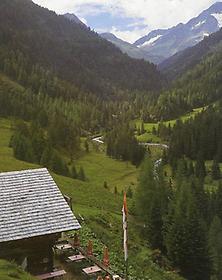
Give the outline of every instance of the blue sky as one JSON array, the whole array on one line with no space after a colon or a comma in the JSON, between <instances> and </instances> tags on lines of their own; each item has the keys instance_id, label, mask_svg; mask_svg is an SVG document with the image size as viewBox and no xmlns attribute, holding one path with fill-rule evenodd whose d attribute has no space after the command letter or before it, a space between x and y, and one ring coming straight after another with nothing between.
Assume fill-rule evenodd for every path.
<instances>
[{"instance_id":1,"label":"blue sky","mask_svg":"<svg viewBox=\"0 0 222 280\"><path fill-rule=\"evenodd\" d=\"M62 14L67 12L76 14L80 19L97 32L111 32L120 38L129 42L133 42L137 39L147 34L152 30L160 28L169 28L181 22L186 22L191 18L198 15L201 11L218 1L212 0L33 0L35 3L53 10L59 14Z\"/></svg>"}]
</instances>

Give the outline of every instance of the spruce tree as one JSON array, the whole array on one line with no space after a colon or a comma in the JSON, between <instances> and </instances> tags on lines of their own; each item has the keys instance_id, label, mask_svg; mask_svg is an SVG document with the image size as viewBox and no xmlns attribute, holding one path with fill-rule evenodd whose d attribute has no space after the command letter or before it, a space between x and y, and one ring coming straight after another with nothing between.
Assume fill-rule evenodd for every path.
<instances>
[{"instance_id":1,"label":"spruce tree","mask_svg":"<svg viewBox=\"0 0 222 280\"><path fill-rule=\"evenodd\" d=\"M164 165L168 163L168 157L166 149L163 150L162 159L162 164Z\"/></svg>"},{"instance_id":2,"label":"spruce tree","mask_svg":"<svg viewBox=\"0 0 222 280\"><path fill-rule=\"evenodd\" d=\"M85 173L83 167L80 167L79 173L78 174L78 178L79 180L84 181L86 180Z\"/></svg>"},{"instance_id":3,"label":"spruce tree","mask_svg":"<svg viewBox=\"0 0 222 280\"><path fill-rule=\"evenodd\" d=\"M191 188L187 184L187 179L178 187L173 199L169 206L169 211L165 223L164 237L168 258L172 261L174 266L179 267L183 276L188 279L195 280L209 280L210 268L209 256L207 248L207 242L205 230L198 210L196 206L196 202Z\"/></svg>"},{"instance_id":4,"label":"spruce tree","mask_svg":"<svg viewBox=\"0 0 222 280\"><path fill-rule=\"evenodd\" d=\"M156 248L163 249L163 235L162 237L163 221L165 216L165 212L167 208L168 197L167 188L164 183L162 171L156 169L154 173L154 166L152 162L149 158L146 158L143 163L141 169L139 180L139 184L136 193L135 204L137 212L141 219L144 223L143 235L147 238L152 248Z\"/></svg>"},{"instance_id":5,"label":"spruce tree","mask_svg":"<svg viewBox=\"0 0 222 280\"><path fill-rule=\"evenodd\" d=\"M215 158L213 161L212 167L211 170L212 173L211 174L213 180L219 180L221 177L221 173L219 164L217 159Z\"/></svg>"},{"instance_id":6,"label":"spruce tree","mask_svg":"<svg viewBox=\"0 0 222 280\"><path fill-rule=\"evenodd\" d=\"M218 280L222 279L222 269L221 271L222 263L222 224L220 218L217 216L215 216L210 226L208 242L209 242L209 247L210 255L212 262L213 268L212 275L213 273L212 279Z\"/></svg>"},{"instance_id":7,"label":"spruce tree","mask_svg":"<svg viewBox=\"0 0 222 280\"><path fill-rule=\"evenodd\" d=\"M126 192L127 197L132 198L133 196L133 192L130 186L129 187L127 190L127 194Z\"/></svg>"},{"instance_id":8,"label":"spruce tree","mask_svg":"<svg viewBox=\"0 0 222 280\"><path fill-rule=\"evenodd\" d=\"M56 173L64 176L68 176L69 174L69 172L66 164L60 156L55 152L53 152L50 162L50 168Z\"/></svg>"},{"instance_id":9,"label":"spruce tree","mask_svg":"<svg viewBox=\"0 0 222 280\"><path fill-rule=\"evenodd\" d=\"M71 173L70 171L71 176L73 179L77 179L78 177L78 176L75 165L72 165L71 168Z\"/></svg>"},{"instance_id":10,"label":"spruce tree","mask_svg":"<svg viewBox=\"0 0 222 280\"><path fill-rule=\"evenodd\" d=\"M86 139L84 144L85 146L85 150L88 154L89 150L89 145L87 140Z\"/></svg>"},{"instance_id":11,"label":"spruce tree","mask_svg":"<svg viewBox=\"0 0 222 280\"><path fill-rule=\"evenodd\" d=\"M117 195L118 193L117 187L115 185L114 190L114 194Z\"/></svg>"},{"instance_id":12,"label":"spruce tree","mask_svg":"<svg viewBox=\"0 0 222 280\"><path fill-rule=\"evenodd\" d=\"M219 182L217 191L215 195L215 204L214 202L215 206L214 204L215 209L215 213L222 221L222 183L220 182Z\"/></svg>"},{"instance_id":13,"label":"spruce tree","mask_svg":"<svg viewBox=\"0 0 222 280\"><path fill-rule=\"evenodd\" d=\"M195 169L195 173L196 177L201 178L199 179L204 179L204 178L206 175L206 168L202 153L199 153L196 161Z\"/></svg>"},{"instance_id":14,"label":"spruce tree","mask_svg":"<svg viewBox=\"0 0 222 280\"><path fill-rule=\"evenodd\" d=\"M108 189L108 185L106 181L104 181L103 187L106 189Z\"/></svg>"},{"instance_id":15,"label":"spruce tree","mask_svg":"<svg viewBox=\"0 0 222 280\"><path fill-rule=\"evenodd\" d=\"M140 129L141 134L144 134L145 133L144 122L142 120L141 125L141 131Z\"/></svg>"},{"instance_id":16,"label":"spruce tree","mask_svg":"<svg viewBox=\"0 0 222 280\"><path fill-rule=\"evenodd\" d=\"M188 167L188 172L189 176L190 176L194 175L195 171L194 170L194 166L192 161L190 161Z\"/></svg>"},{"instance_id":17,"label":"spruce tree","mask_svg":"<svg viewBox=\"0 0 222 280\"><path fill-rule=\"evenodd\" d=\"M49 166L50 168L51 157L53 153L53 152L50 146L46 146L46 147L43 152L40 160L40 164L43 166L48 168Z\"/></svg>"}]
</instances>

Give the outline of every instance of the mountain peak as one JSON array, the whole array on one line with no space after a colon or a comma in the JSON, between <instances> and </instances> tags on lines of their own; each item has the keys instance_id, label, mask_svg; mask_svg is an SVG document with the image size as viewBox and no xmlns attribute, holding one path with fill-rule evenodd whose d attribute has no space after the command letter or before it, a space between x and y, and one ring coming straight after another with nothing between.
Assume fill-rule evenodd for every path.
<instances>
[{"instance_id":1,"label":"mountain peak","mask_svg":"<svg viewBox=\"0 0 222 280\"><path fill-rule=\"evenodd\" d=\"M149 55L145 52L133 44L131 44L115 36L114 34L110 33L106 32L108 33L101 33L100 35L102 38L107 40L119 48L122 52L127 54L129 56L136 59L143 59L143 60L151 62L155 64L160 60L160 58L152 55L153 54Z\"/></svg>"},{"instance_id":2,"label":"mountain peak","mask_svg":"<svg viewBox=\"0 0 222 280\"><path fill-rule=\"evenodd\" d=\"M214 13L222 13L222 2L217 2L215 3L208 8L203 11L199 16L200 17L201 17L213 14Z\"/></svg>"},{"instance_id":3,"label":"mountain peak","mask_svg":"<svg viewBox=\"0 0 222 280\"><path fill-rule=\"evenodd\" d=\"M222 8L222 2L217 2L213 4L206 10L214 9L217 10L221 10Z\"/></svg>"},{"instance_id":4,"label":"mountain peak","mask_svg":"<svg viewBox=\"0 0 222 280\"><path fill-rule=\"evenodd\" d=\"M169 29L155 30L151 32L147 35L141 38L133 44L149 54L155 55L163 59L158 62L161 62L166 59L187 48L196 45L206 37L213 33L218 31L222 26L222 2L216 2L197 16L191 19L185 24L181 23Z\"/></svg>"},{"instance_id":5,"label":"mountain peak","mask_svg":"<svg viewBox=\"0 0 222 280\"><path fill-rule=\"evenodd\" d=\"M64 14L62 15L71 21L81 25L86 26L75 14L69 13Z\"/></svg>"}]
</instances>

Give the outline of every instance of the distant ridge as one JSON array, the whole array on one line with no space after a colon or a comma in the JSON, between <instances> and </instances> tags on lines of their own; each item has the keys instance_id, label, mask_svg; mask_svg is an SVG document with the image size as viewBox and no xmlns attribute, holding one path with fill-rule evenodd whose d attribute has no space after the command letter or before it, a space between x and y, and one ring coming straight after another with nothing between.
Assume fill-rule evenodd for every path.
<instances>
[{"instance_id":1,"label":"distant ridge","mask_svg":"<svg viewBox=\"0 0 222 280\"><path fill-rule=\"evenodd\" d=\"M212 53L217 52L217 51L222 49L222 29L217 32L212 34L196 45L178 53L164 61L163 63L159 64L158 69L166 75L167 75L169 79L176 79L188 70L192 68L200 62L204 57L210 53Z\"/></svg>"},{"instance_id":2,"label":"distant ridge","mask_svg":"<svg viewBox=\"0 0 222 280\"><path fill-rule=\"evenodd\" d=\"M103 33L99 35L101 36L101 37L109 41L118 47L122 52L127 54L131 57L137 59L143 59L152 63L157 64L161 59L160 57L149 54L141 49L132 44L129 43L118 38L113 34L111 33Z\"/></svg>"},{"instance_id":3,"label":"distant ridge","mask_svg":"<svg viewBox=\"0 0 222 280\"><path fill-rule=\"evenodd\" d=\"M204 38L217 31L222 27L222 2L217 2L207 9L203 11L200 15L192 19L185 24L181 23L171 28L167 29L163 29L155 30L151 32L147 35L137 40L134 44L134 46L138 47L149 55L160 57L158 63L160 63L164 60L189 47L191 47L197 44L204 39Z\"/></svg>"}]
</instances>

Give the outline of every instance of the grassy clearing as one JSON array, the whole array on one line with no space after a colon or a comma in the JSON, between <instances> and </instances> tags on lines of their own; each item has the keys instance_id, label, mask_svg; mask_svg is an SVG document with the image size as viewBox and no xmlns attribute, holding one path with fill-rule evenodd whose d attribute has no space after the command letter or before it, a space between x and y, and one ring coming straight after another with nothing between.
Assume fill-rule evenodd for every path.
<instances>
[{"instance_id":1,"label":"grassy clearing","mask_svg":"<svg viewBox=\"0 0 222 280\"><path fill-rule=\"evenodd\" d=\"M144 129L147 132L139 136L137 136L138 141L141 142L151 142L160 143L161 141L161 139L157 136L152 133L153 128L158 129L159 122L155 123L144 123ZM193 118L199 113L207 107L201 107L199 108L193 109L193 111L184 115L177 119L175 119L168 121L163 122L163 124L167 126L170 125L171 125L172 128L175 125L177 120L179 119L184 122L192 118ZM142 121L140 120L135 120L134 123L137 129L141 128Z\"/></svg>"},{"instance_id":2,"label":"grassy clearing","mask_svg":"<svg viewBox=\"0 0 222 280\"><path fill-rule=\"evenodd\" d=\"M126 189L130 185L135 185L137 181L138 174L138 170L132 165L128 162L124 162L109 158L102 152L96 152L90 148L91 151L80 158L76 163L77 167L83 166L86 174L87 179L89 180L89 184L93 185L97 187L102 187L105 181L106 181L110 190L113 191L115 185L119 191Z\"/></svg>"},{"instance_id":3,"label":"grassy clearing","mask_svg":"<svg viewBox=\"0 0 222 280\"><path fill-rule=\"evenodd\" d=\"M92 204L95 207L104 204L103 198L112 198L115 202L117 199L113 192L115 185L119 193L130 185L132 186L137 184L138 170L134 166L127 162L118 161L107 157L104 153L99 151L97 152L90 147L90 153L84 153L80 159L75 162L77 169L81 166L84 167L87 179L86 182L84 182L66 177L60 176L52 173L53 176L64 191L73 195L75 201L81 205L84 203L87 207ZM9 146L9 142L13 132L11 128L11 120L0 119L0 172L16 170L20 170L41 167L38 165L16 160L13 155L13 151ZM108 185L108 190L103 187L105 180ZM95 204L95 197L98 202L98 204ZM99 199L101 196L101 204ZM114 207L117 203L113 203Z\"/></svg>"},{"instance_id":4,"label":"grassy clearing","mask_svg":"<svg viewBox=\"0 0 222 280\"><path fill-rule=\"evenodd\" d=\"M32 164L24 162L17 160L13 157L13 153L11 148L9 148L9 143L12 133L13 133L11 127L11 122L10 120L0 119L0 170L1 172L8 171L17 170L21 170L31 168L35 168L39 166Z\"/></svg>"},{"instance_id":5,"label":"grassy clearing","mask_svg":"<svg viewBox=\"0 0 222 280\"><path fill-rule=\"evenodd\" d=\"M153 133L149 131L141 135L137 136L138 141L142 143L150 142L153 143L161 143L161 141L160 137L156 136L158 135L151 134Z\"/></svg>"}]
</instances>

